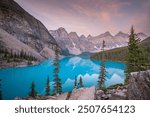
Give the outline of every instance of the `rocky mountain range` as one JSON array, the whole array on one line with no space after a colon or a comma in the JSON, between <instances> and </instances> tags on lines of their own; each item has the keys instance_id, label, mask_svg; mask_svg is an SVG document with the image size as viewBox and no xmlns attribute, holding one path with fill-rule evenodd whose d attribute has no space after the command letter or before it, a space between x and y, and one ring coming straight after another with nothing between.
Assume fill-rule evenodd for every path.
<instances>
[{"instance_id":1,"label":"rocky mountain range","mask_svg":"<svg viewBox=\"0 0 150 117\"><path fill-rule=\"evenodd\" d=\"M11 49L18 52L18 51L22 50L27 53L29 53L36 57L39 60L46 58L52 57L54 54L53 49L52 51L53 45L57 45L56 41L55 40L51 35L44 25L38 20L27 12L21 7L13 0L1 0L0 3L0 31L1 35L0 35L2 46L3 44L3 48Z\"/></svg>"},{"instance_id":2,"label":"rocky mountain range","mask_svg":"<svg viewBox=\"0 0 150 117\"><path fill-rule=\"evenodd\" d=\"M92 53L100 51L101 49L102 43L104 39L106 43L106 49L110 49L120 47L126 46L127 44L129 35L125 33L121 32L118 32L115 36L111 35L111 33L110 32L106 32L97 36L92 36L90 35L86 37L84 35L78 36L76 32L72 32L68 33L65 29L61 27L62 28L60 28L56 30L51 30L49 31L51 34L56 40L58 44L62 49L71 54L76 55L82 54L84 52L88 52ZM147 38L148 36L143 33L138 33L137 35L140 39L141 41Z\"/></svg>"}]
</instances>

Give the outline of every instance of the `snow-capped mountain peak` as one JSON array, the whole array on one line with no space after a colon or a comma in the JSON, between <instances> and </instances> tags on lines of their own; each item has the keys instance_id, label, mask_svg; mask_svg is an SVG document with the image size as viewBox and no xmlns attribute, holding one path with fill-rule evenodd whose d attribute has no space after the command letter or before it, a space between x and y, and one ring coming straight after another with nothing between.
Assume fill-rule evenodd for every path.
<instances>
[{"instance_id":1,"label":"snow-capped mountain peak","mask_svg":"<svg viewBox=\"0 0 150 117\"><path fill-rule=\"evenodd\" d=\"M71 32L67 35L71 38L79 38L76 32Z\"/></svg>"}]
</instances>

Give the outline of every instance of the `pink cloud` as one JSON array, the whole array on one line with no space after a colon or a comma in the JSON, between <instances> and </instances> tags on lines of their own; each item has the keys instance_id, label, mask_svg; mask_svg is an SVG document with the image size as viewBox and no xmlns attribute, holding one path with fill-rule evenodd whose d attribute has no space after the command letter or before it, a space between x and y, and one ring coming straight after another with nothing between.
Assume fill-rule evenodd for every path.
<instances>
[{"instance_id":1,"label":"pink cloud","mask_svg":"<svg viewBox=\"0 0 150 117\"><path fill-rule=\"evenodd\" d=\"M75 31L79 33L77 34L84 34L88 35L89 33L93 35L95 35L108 31L112 32L114 34L121 30L122 31L128 31L130 27L132 24L136 26L138 31L139 30L147 30L148 32L149 27L150 27L148 23L150 19L150 16L145 16L147 15L147 11L143 11L146 7L146 6L141 7L142 5L139 7L141 8L136 10L138 11L129 12L128 9L129 7L132 11L132 8L136 8L134 1L128 0L42 0L44 1L36 0L17 0L18 2L23 3L23 7L44 23L47 28L51 30L53 29L57 29L59 27L63 27L67 29L69 31ZM150 3L144 2L147 6L149 10L149 5ZM136 3L138 3L138 0L137 1ZM134 13L133 15L131 14Z\"/></svg>"}]
</instances>

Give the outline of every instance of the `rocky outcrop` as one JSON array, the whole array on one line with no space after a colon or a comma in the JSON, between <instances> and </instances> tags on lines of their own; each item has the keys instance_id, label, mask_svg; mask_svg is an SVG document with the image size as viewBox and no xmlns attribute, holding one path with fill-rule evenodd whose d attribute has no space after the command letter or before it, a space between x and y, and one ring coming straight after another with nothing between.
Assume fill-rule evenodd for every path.
<instances>
[{"instance_id":1,"label":"rocky outcrop","mask_svg":"<svg viewBox=\"0 0 150 117\"><path fill-rule=\"evenodd\" d=\"M146 70L148 71L135 72L131 73L131 75L129 79L128 92L128 99L131 100L150 100L150 70Z\"/></svg>"},{"instance_id":2,"label":"rocky outcrop","mask_svg":"<svg viewBox=\"0 0 150 117\"><path fill-rule=\"evenodd\" d=\"M95 98L95 96L96 90L94 86L93 87L87 88L74 89L71 94L69 100L94 100Z\"/></svg>"},{"instance_id":3,"label":"rocky outcrop","mask_svg":"<svg viewBox=\"0 0 150 117\"><path fill-rule=\"evenodd\" d=\"M13 0L0 0L0 28L4 30L17 39L27 45L31 48L38 52L38 53L43 50L43 48L47 47L51 49L53 45L56 45L56 41L55 40L51 35L44 25L38 20L32 16L28 13L22 8Z\"/></svg>"}]
</instances>

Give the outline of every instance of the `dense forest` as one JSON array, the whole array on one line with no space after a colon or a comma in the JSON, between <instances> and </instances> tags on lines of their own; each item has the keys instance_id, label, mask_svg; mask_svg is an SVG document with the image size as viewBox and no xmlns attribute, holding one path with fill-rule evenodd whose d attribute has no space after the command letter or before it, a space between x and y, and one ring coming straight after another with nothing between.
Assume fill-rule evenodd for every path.
<instances>
[{"instance_id":1,"label":"dense forest","mask_svg":"<svg viewBox=\"0 0 150 117\"><path fill-rule=\"evenodd\" d=\"M24 60L28 61L30 65L31 60L32 61L36 61L38 60L29 53L24 52L23 50L16 52L15 52L12 50L2 49L1 47L0 52L0 61L6 60L8 62L6 63L13 62L20 62Z\"/></svg>"},{"instance_id":2,"label":"dense forest","mask_svg":"<svg viewBox=\"0 0 150 117\"><path fill-rule=\"evenodd\" d=\"M121 48L117 48L105 51L104 53L105 53L104 55L106 60L116 61L121 62L126 62L127 55L128 51L128 48L126 47L119 47ZM146 39L139 43L139 47L144 51L145 55L146 57L147 55L149 62L150 60L150 45L149 47L150 43L150 37ZM99 53L93 54L91 57L91 59L101 60L102 58L102 54L100 51Z\"/></svg>"}]
</instances>

